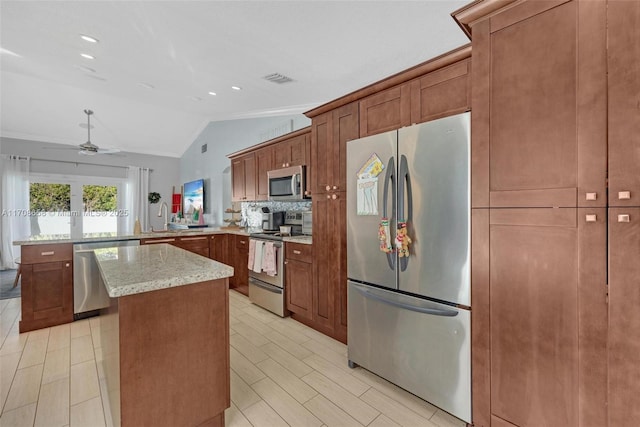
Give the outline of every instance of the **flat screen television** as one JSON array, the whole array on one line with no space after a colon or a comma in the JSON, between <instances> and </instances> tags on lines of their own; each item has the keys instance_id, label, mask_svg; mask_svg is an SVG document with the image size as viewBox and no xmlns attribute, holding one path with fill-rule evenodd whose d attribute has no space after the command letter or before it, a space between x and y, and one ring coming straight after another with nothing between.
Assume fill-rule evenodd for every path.
<instances>
[{"instance_id":1,"label":"flat screen television","mask_svg":"<svg viewBox=\"0 0 640 427\"><path fill-rule=\"evenodd\" d=\"M206 213L205 200L204 179L197 180L185 183L183 187L183 215L187 216L193 213L195 209L201 210Z\"/></svg>"}]
</instances>

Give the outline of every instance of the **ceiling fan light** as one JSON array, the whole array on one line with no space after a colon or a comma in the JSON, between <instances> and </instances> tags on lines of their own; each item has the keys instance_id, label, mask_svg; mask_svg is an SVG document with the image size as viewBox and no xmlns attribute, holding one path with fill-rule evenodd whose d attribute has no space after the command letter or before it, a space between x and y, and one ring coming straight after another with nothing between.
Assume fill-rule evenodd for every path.
<instances>
[{"instance_id":1,"label":"ceiling fan light","mask_svg":"<svg viewBox=\"0 0 640 427\"><path fill-rule=\"evenodd\" d=\"M89 54L83 53L80 54L83 58L88 59L94 60L95 58L95 57Z\"/></svg>"}]
</instances>

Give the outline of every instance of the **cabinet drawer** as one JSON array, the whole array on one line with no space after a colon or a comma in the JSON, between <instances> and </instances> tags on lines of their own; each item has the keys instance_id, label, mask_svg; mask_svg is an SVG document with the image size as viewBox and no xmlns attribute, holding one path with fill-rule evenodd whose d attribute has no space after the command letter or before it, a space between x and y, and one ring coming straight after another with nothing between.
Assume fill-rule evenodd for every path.
<instances>
[{"instance_id":1,"label":"cabinet drawer","mask_svg":"<svg viewBox=\"0 0 640 427\"><path fill-rule=\"evenodd\" d=\"M152 244L160 244L165 243L175 245L177 241L177 238L171 237L167 237L163 238L159 238L141 239L140 243L141 245Z\"/></svg>"},{"instance_id":2,"label":"cabinet drawer","mask_svg":"<svg viewBox=\"0 0 640 427\"><path fill-rule=\"evenodd\" d=\"M72 244L52 244L48 245L32 245L22 246L21 253L22 264L31 264L69 260L73 260L73 249Z\"/></svg>"},{"instance_id":3,"label":"cabinet drawer","mask_svg":"<svg viewBox=\"0 0 640 427\"><path fill-rule=\"evenodd\" d=\"M236 248L240 249L244 249L248 251L249 245L249 237L245 236L236 236Z\"/></svg>"},{"instance_id":4,"label":"cabinet drawer","mask_svg":"<svg viewBox=\"0 0 640 427\"><path fill-rule=\"evenodd\" d=\"M308 263L312 263L313 260L312 255L313 257L312 245L292 243L287 242L285 246L285 258L288 259L297 260Z\"/></svg>"}]
</instances>

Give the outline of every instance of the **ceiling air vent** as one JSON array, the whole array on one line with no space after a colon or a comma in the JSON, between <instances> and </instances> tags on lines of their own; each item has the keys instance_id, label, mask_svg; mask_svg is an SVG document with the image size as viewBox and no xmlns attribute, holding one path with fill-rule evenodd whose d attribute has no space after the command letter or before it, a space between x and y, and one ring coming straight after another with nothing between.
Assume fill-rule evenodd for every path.
<instances>
[{"instance_id":1,"label":"ceiling air vent","mask_svg":"<svg viewBox=\"0 0 640 427\"><path fill-rule=\"evenodd\" d=\"M273 73L262 77L266 80L274 83L281 84L292 82L295 81L289 77L283 75L278 73Z\"/></svg>"}]
</instances>

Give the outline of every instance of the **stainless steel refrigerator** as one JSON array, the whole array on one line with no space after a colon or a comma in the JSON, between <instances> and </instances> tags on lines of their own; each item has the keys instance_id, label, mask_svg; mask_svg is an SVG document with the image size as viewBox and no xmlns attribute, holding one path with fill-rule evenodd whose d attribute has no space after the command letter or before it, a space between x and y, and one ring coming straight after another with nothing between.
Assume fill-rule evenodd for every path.
<instances>
[{"instance_id":1,"label":"stainless steel refrigerator","mask_svg":"<svg viewBox=\"0 0 640 427\"><path fill-rule=\"evenodd\" d=\"M360 365L463 420L471 423L470 310L470 112L347 142L348 357L350 366Z\"/></svg>"}]
</instances>

